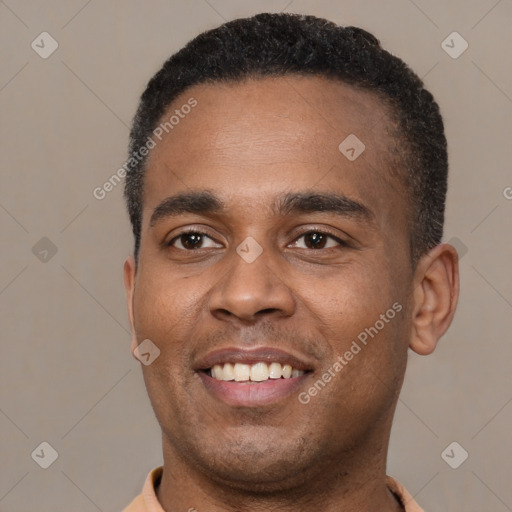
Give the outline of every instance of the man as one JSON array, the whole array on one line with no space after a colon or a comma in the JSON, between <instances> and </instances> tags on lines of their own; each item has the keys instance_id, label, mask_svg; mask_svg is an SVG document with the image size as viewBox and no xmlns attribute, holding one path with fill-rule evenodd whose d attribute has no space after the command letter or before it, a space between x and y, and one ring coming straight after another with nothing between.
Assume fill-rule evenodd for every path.
<instances>
[{"instance_id":1,"label":"man","mask_svg":"<svg viewBox=\"0 0 512 512\"><path fill-rule=\"evenodd\" d=\"M355 27L342 27L315 17L284 14L261 14L249 19L237 20L200 35L167 61L149 83L134 120L125 193L135 238L135 254L125 262L124 276L133 335L132 352L141 361L146 387L162 431L164 465L149 474L142 494L125 510L129 512L228 511L421 511L401 484L386 475L386 458L393 415L404 376L408 347L420 354L430 354L453 319L458 295L458 265L456 249L441 242L447 179L446 142L438 106L419 80L402 61L383 50L373 35Z\"/></svg>"}]
</instances>

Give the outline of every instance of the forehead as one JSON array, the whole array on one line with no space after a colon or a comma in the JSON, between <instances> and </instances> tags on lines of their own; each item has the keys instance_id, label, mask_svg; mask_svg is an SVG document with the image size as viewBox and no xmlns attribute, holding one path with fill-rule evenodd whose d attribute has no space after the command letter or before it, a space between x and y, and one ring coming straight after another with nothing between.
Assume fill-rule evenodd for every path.
<instances>
[{"instance_id":1,"label":"forehead","mask_svg":"<svg viewBox=\"0 0 512 512\"><path fill-rule=\"evenodd\" d=\"M145 180L144 212L151 211L162 198L172 193L201 188L213 190L226 198L236 193L239 200L255 204L263 197L271 197L278 187L289 189L338 188L342 192L382 204L382 192L396 192L396 183L391 178L390 149L396 142L389 134L390 121L382 103L376 95L327 78L292 76L250 79L242 82L206 84L191 87L175 100L162 118L164 122L173 114L181 114L179 120L150 152ZM198 103L193 109L179 109L192 98Z\"/></svg>"},{"instance_id":2,"label":"forehead","mask_svg":"<svg viewBox=\"0 0 512 512\"><path fill-rule=\"evenodd\" d=\"M385 146L378 148L374 145L384 141L389 122L382 103L374 93L354 88L341 82L321 77L291 76L253 78L240 82L205 84L189 88L176 99L163 117L163 122L191 98L196 99L198 104L186 119L178 120L180 124L172 127L172 137L164 137L169 145L178 145L190 156L203 156L206 149L209 157L230 155L230 150L239 156L250 150L252 158L258 158L258 149L273 149L278 144L280 152L273 152L271 162L277 157L288 159L298 152L293 142L300 142L304 149L327 150L337 149L344 136L355 132L372 146L372 154L378 149L386 150ZM270 160L264 158L266 151L261 151L260 157L263 162ZM289 145L283 145L282 141L288 141ZM174 155L179 158L181 151Z\"/></svg>"}]
</instances>

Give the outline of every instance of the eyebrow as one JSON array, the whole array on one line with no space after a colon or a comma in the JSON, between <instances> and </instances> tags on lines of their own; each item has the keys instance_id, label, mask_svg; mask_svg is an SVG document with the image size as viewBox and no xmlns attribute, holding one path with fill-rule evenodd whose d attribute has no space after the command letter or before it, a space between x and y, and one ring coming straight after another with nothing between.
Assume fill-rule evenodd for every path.
<instances>
[{"instance_id":1,"label":"eyebrow","mask_svg":"<svg viewBox=\"0 0 512 512\"><path fill-rule=\"evenodd\" d=\"M283 216L322 212L334 213L339 216L356 220L370 222L375 219L375 214L366 206L341 194L320 192L307 192L305 193L287 193L275 199L272 210L276 213ZM166 198L158 204L151 215L150 226L152 227L163 219L189 213L201 215L210 215L225 212L226 207L222 200L210 191L199 191L178 194Z\"/></svg>"},{"instance_id":2,"label":"eyebrow","mask_svg":"<svg viewBox=\"0 0 512 512\"><path fill-rule=\"evenodd\" d=\"M349 198L344 195L333 193L323 193L310 192L306 193L289 193L276 199L274 210L282 215L300 214L307 213L326 212L333 213L340 216L370 222L374 220L375 214L366 206L361 203Z\"/></svg>"},{"instance_id":3,"label":"eyebrow","mask_svg":"<svg viewBox=\"0 0 512 512\"><path fill-rule=\"evenodd\" d=\"M166 218L180 215L186 213L194 213L200 215L206 215L219 212L224 209L224 204L212 193L208 191L203 191L199 192L182 193L168 197L159 203L153 211L150 221L150 226L153 227L157 222Z\"/></svg>"}]
</instances>

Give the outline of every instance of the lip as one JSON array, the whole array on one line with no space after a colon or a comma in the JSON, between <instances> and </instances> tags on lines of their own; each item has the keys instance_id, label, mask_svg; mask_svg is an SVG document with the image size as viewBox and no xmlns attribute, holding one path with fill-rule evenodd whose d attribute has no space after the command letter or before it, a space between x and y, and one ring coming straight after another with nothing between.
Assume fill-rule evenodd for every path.
<instances>
[{"instance_id":1,"label":"lip","mask_svg":"<svg viewBox=\"0 0 512 512\"><path fill-rule=\"evenodd\" d=\"M297 356L293 355L285 351L271 347L260 347L252 349L244 349L230 347L213 351L197 361L194 368L196 371L203 370L207 370L218 364L230 363L232 364L241 363L251 365L260 362L267 362L265 363L277 362L282 365L287 364L298 370L309 371L313 369L313 365Z\"/></svg>"},{"instance_id":2,"label":"lip","mask_svg":"<svg viewBox=\"0 0 512 512\"><path fill-rule=\"evenodd\" d=\"M279 349L267 347L260 347L252 349L243 349L230 347L209 352L205 357L198 360L195 369L202 381L207 391L217 399L231 406L244 407L259 407L276 403L298 391L312 372L313 366L299 357ZM260 382L247 381L243 382L216 380L205 372L216 364L232 363L231 364L241 363L251 365L259 362L289 364L292 368L306 372L298 377L271 379Z\"/></svg>"},{"instance_id":3,"label":"lip","mask_svg":"<svg viewBox=\"0 0 512 512\"><path fill-rule=\"evenodd\" d=\"M243 407L259 407L272 404L281 400L298 390L303 384L309 373L296 377L285 379L271 379L261 382L244 381L246 382L226 381L222 381L212 378L203 371L199 371L198 373L208 392L214 395L216 398L230 406Z\"/></svg>"}]
</instances>

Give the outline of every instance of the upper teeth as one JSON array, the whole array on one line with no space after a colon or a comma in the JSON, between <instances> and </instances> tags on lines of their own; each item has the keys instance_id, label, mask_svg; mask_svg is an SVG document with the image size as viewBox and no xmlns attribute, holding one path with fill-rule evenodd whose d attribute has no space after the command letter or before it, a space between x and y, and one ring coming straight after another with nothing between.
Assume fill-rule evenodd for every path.
<instances>
[{"instance_id":1,"label":"upper teeth","mask_svg":"<svg viewBox=\"0 0 512 512\"><path fill-rule=\"evenodd\" d=\"M303 375L304 371L295 369L289 364L282 365L277 362L273 362L268 365L264 362L259 362L251 365L240 363L233 364L229 363L214 365L211 369L211 375L214 379L228 381L264 381L268 379L274 379L296 377Z\"/></svg>"}]
</instances>

